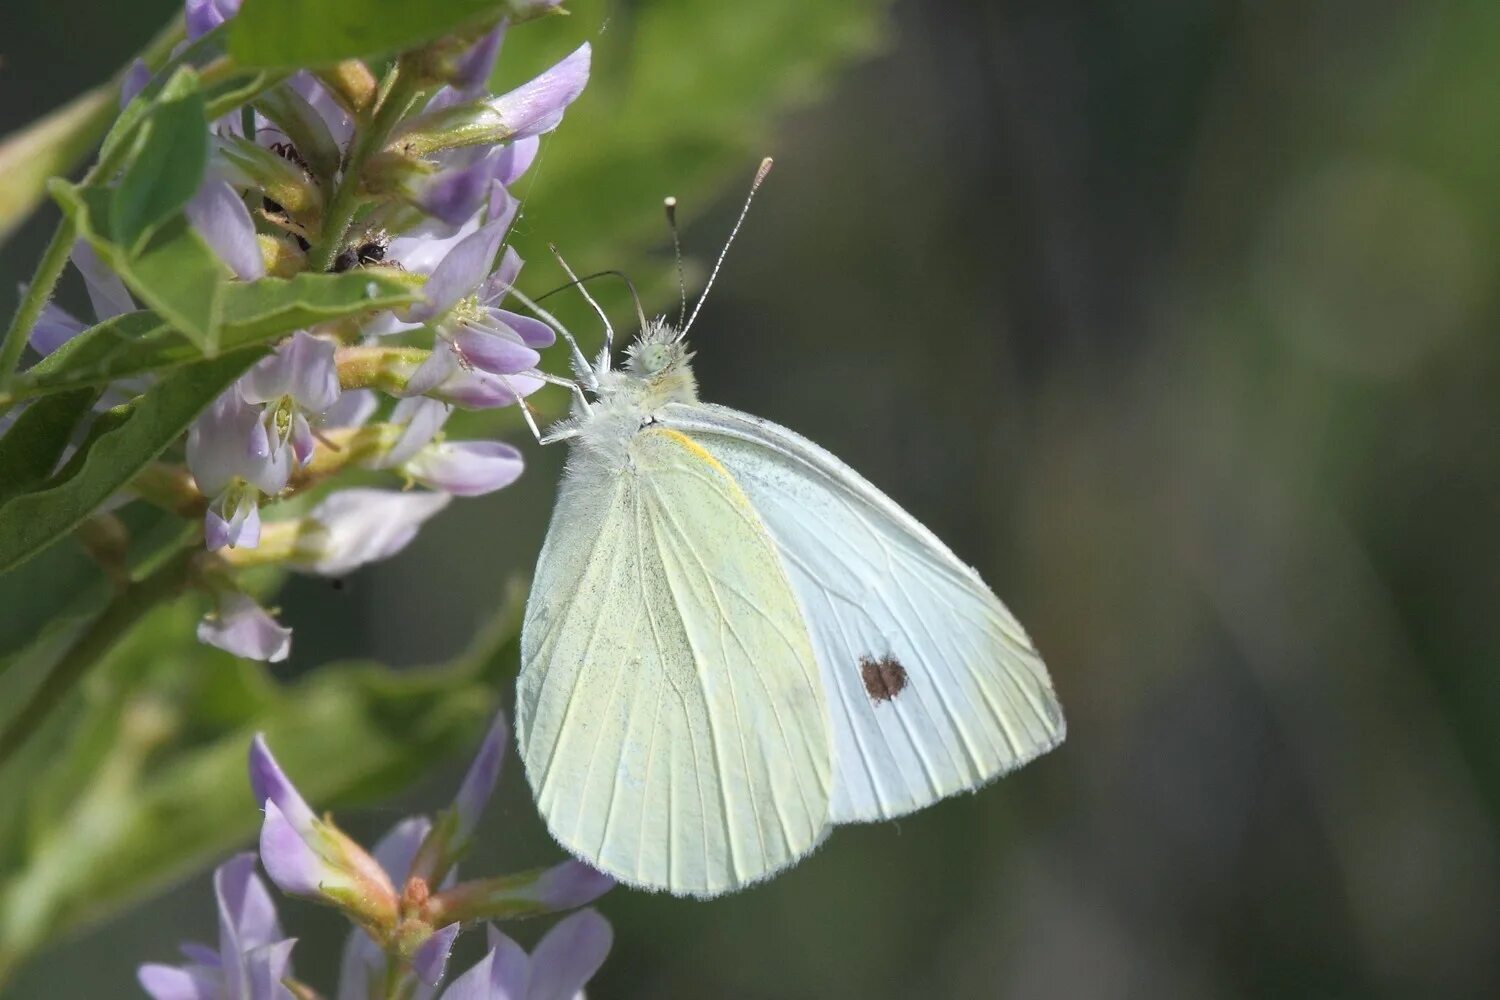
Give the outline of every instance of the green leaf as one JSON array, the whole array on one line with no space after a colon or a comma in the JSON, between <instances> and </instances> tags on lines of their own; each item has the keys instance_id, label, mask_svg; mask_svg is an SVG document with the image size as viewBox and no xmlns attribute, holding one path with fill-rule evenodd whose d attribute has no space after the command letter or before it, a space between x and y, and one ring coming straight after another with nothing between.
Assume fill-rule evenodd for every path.
<instances>
[{"instance_id":1,"label":"green leaf","mask_svg":"<svg viewBox=\"0 0 1500 1000\"><path fill-rule=\"evenodd\" d=\"M153 108L179 69L204 66L226 54L227 26L221 25L183 47L169 58L134 97L121 108L117 117L103 138L100 149L100 159L107 161L116 155L121 144L129 142L138 126L149 116Z\"/></svg>"},{"instance_id":2,"label":"green leaf","mask_svg":"<svg viewBox=\"0 0 1500 1000\"><path fill-rule=\"evenodd\" d=\"M267 118L282 131L319 183L330 187L341 163L342 153L322 117L312 105L293 90L290 84L281 84L262 93L255 102L255 109Z\"/></svg>"},{"instance_id":3,"label":"green leaf","mask_svg":"<svg viewBox=\"0 0 1500 1000\"><path fill-rule=\"evenodd\" d=\"M376 310L399 308L416 300L416 292L407 277L370 268L338 274L300 274L291 279L265 278L252 282L230 282L224 289L224 320L219 347L222 354L268 342L300 328ZM20 376L11 396L0 403L176 368L202 359L199 346L153 314L145 311L121 315L78 334Z\"/></svg>"},{"instance_id":4,"label":"green leaf","mask_svg":"<svg viewBox=\"0 0 1500 1000\"><path fill-rule=\"evenodd\" d=\"M221 312L221 294L225 280L225 267L179 213L160 226L137 252L127 252L104 226L108 224L111 195L108 189L80 188L55 179L49 186L51 193L103 261L120 275L131 291L175 328L211 354L217 350Z\"/></svg>"},{"instance_id":5,"label":"green leaf","mask_svg":"<svg viewBox=\"0 0 1500 1000\"><path fill-rule=\"evenodd\" d=\"M97 389L85 388L59 394L39 402L23 411L0 442L0 505L12 497L37 487L53 473L80 419L90 411L99 394Z\"/></svg>"},{"instance_id":6,"label":"green leaf","mask_svg":"<svg viewBox=\"0 0 1500 1000\"><path fill-rule=\"evenodd\" d=\"M112 238L122 246L135 249L153 228L177 213L197 191L204 173L208 151L207 121L203 96L199 89L197 75L190 67L182 67L172 76L135 133L129 155L112 194L109 219Z\"/></svg>"},{"instance_id":7,"label":"green leaf","mask_svg":"<svg viewBox=\"0 0 1500 1000\"><path fill-rule=\"evenodd\" d=\"M246 0L231 25L229 49L241 65L267 67L317 67L347 59L377 56L416 46L467 25L493 20L505 12L504 0L425 0L419 4L406 0L321 0L315 4L299 0Z\"/></svg>"},{"instance_id":8,"label":"green leaf","mask_svg":"<svg viewBox=\"0 0 1500 1000\"><path fill-rule=\"evenodd\" d=\"M290 279L266 278L248 283L231 283L225 301L225 336L238 343L260 340L296 329L370 311L398 308L413 303L420 294L413 276L373 267L337 274L303 273Z\"/></svg>"},{"instance_id":9,"label":"green leaf","mask_svg":"<svg viewBox=\"0 0 1500 1000\"><path fill-rule=\"evenodd\" d=\"M19 495L0 506L0 573L5 572L64 536L132 479L137 472L186 431L195 416L263 354L265 349L249 348L181 368L137 399L122 415L119 423L89 442L56 482L44 489Z\"/></svg>"}]
</instances>

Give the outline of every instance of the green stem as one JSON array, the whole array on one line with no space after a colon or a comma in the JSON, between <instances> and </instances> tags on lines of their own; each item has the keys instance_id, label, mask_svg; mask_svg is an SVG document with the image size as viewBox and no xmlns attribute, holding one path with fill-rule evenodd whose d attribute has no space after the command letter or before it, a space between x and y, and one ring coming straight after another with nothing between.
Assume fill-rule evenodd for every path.
<instances>
[{"instance_id":1,"label":"green stem","mask_svg":"<svg viewBox=\"0 0 1500 1000\"><path fill-rule=\"evenodd\" d=\"M189 543L147 575L121 591L53 666L26 704L16 713L8 728L0 733L0 767L4 764L40 727L78 682L155 606L180 594L189 583L192 564L200 552Z\"/></svg>"},{"instance_id":2,"label":"green stem","mask_svg":"<svg viewBox=\"0 0 1500 1000\"><path fill-rule=\"evenodd\" d=\"M371 117L358 123L344 163L341 177L326 210L319 240L309 255L309 268L316 272L327 271L342 245L359 205L358 195L364 166L371 155L380 149L420 91L421 80L399 61L390 70L380 89L380 100Z\"/></svg>"},{"instance_id":3,"label":"green stem","mask_svg":"<svg viewBox=\"0 0 1500 1000\"><path fill-rule=\"evenodd\" d=\"M8 389L30 333L52 293L69 259L75 235L73 222L65 216L59 223L38 264L37 269L0 343L0 389Z\"/></svg>"}]
</instances>

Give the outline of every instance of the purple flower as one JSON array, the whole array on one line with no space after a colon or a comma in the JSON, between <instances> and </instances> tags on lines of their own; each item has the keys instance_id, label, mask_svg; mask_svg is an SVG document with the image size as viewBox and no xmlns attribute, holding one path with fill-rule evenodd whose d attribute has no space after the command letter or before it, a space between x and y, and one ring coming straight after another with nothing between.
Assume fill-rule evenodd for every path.
<instances>
[{"instance_id":1,"label":"purple flower","mask_svg":"<svg viewBox=\"0 0 1500 1000\"><path fill-rule=\"evenodd\" d=\"M307 528L299 535L291 565L301 571L330 576L342 576L361 566L393 556L413 539L424 522L446 506L451 499L447 494L424 492L403 492L364 488L342 490L329 495L307 515Z\"/></svg>"},{"instance_id":2,"label":"purple flower","mask_svg":"<svg viewBox=\"0 0 1500 1000\"><path fill-rule=\"evenodd\" d=\"M496 252L514 214L515 204L497 182L492 186L491 213L492 221L456 243L433 271L424 288L425 302L409 310L412 319L431 324L440 337L432 353L408 381L405 391L410 395L427 395L474 409L508 405L541 383L516 377L533 369L541 357L536 349L550 345L556 336L546 324L499 307L512 287L523 262L509 247L497 267L492 267Z\"/></svg>"},{"instance_id":3,"label":"purple flower","mask_svg":"<svg viewBox=\"0 0 1500 1000\"><path fill-rule=\"evenodd\" d=\"M270 753L262 735L253 739L250 755L250 778L253 794L265 813L260 836L260 857L270 878L286 893L328 902L342 909L363 926L388 930L394 925L398 895L381 865L350 838L312 812Z\"/></svg>"},{"instance_id":4,"label":"purple flower","mask_svg":"<svg viewBox=\"0 0 1500 1000\"><path fill-rule=\"evenodd\" d=\"M205 516L205 543L211 551L227 546L253 548L258 545L260 532L259 493L274 495L286 487L291 471L288 455L258 445L264 438L261 409L246 403L236 385L220 395L189 429L187 444L187 463L200 493L211 500Z\"/></svg>"},{"instance_id":5,"label":"purple flower","mask_svg":"<svg viewBox=\"0 0 1500 1000\"><path fill-rule=\"evenodd\" d=\"M441 995L441 1000L573 1000L602 965L613 943L613 932L608 922L594 910L582 910L558 922L538 943L530 956L515 942L492 926L487 928L490 950L482 960L446 988Z\"/></svg>"},{"instance_id":6,"label":"purple flower","mask_svg":"<svg viewBox=\"0 0 1500 1000\"><path fill-rule=\"evenodd\" d=\"M496 255L514 217L517 205L501 185L494 183L490 189L490 221L456 242L432 271L423 287L424 302L408 310L412 319L423 322L441 318L479 290L494 268Z\"/></svg>"},{"instance_id":7,"label":"purple flower","mask_svg":"<svg viewBox=\"0 0 1500 1000\"><path fill-rule=\"evenodd\" d=\"M29 335L29 343L33 350L45 357L86 329L87 325L49 300L44 306Z\"/></svg>"},{"instance_id":8,"label":"purple flower","mask_svg":"<svg viewBox=\"0 0 1500 1000\"><path fill-rule=\"evenodd\" d=\"M483 812L497 785L510 737L510 729L504 713L497 713L455 797L452 809L455 825L451 841L451 849L456 853L463 853L476 829Z\"/></svg>"},{"instance_id":9,"label":"purple flower","mask_svg":"<svg viewBox=\"0 0 1500 1000\"><path fill-rule=\"evenodd\" d=\"M287 487L293 470L310 460L316 443L310 423L338 403L340 396L333 344L300 331L253 367L237 384L219 397L189 428L187 461L200 493L212 499L205 515L205 543L211 551L227 546L253 548L259 544L260 526L258 507L260 493L275 496Z\"/></svg>"},{"instance_id":10,"label":"purple flower","mask_svg":"<svg viewBox=\"0 0 1500 1000\"><path fill-rule=\"evenodd\" d=\"M185 0L185 18L188 40L195 40L220 25L237 13L241 0Z\"/></svg>"},{"instance_id":11,"label":"purple flower","mask_svg":"<svg viewBox=\"0 0 1500 1000\"><path fill-rule=\"evenodd\" d=\"M316 443L308 420L333 406L339 399L340 392L333 343L298 331L271 355L257 363L239 382L240 393L247 403L263 405L259 434L252 435L252 454L278 465L299 466L310 460Z\"/></svg>"},{"instance_id":12,"label":"purple flower","mask_svg":"<svg viewBox=\"0 0 1500 1000\"><path fill-rule=\"evenodd\" d=\"M448 84L459 100L471 100L478 97L485 91L506 32L507 22L503 20L473 44L457 63Z\"/></svg>"},{"instance_id":13,"label":"purple flower","mask_svg":"<svg viewBox=\"0 0 1500 1000\"><path fill-rule=\"evenodd\" d=\"M431 444L424 448L402 467L402 471L418 482L431 488L458 496L469 497L482 495L499 490L513 483L525 469L522 455L515 447L500 441L479 440L475 441L444 441Z\"/></svg>"},{"instance_id":14,"label":"purple flower","mask_svg":"<svg viewBox=\"0 0 1500 1000\"><path fill-rule=\"evenodd\" d=\"M222 591L216 595L217 608L198 623L197 634L199 641L226 651L236 656L267 662L281 662L290 653L291 629L281 626L273 616L247 595L234 591Z\"/></svg>"},{"instance_id":15,"label":"purple flower","mask_svg":"<svg viewBox=\"0 0 1500 1000\"><path fill-rule=\"evenodd\" d=\"M401 400L391 415L390 423L405 425L402 435L380 463L382 467L397 469L409 479L435 490L459 496L479 496L512 484L525 468L520 451L500 441L458 441L434 440L452 407L432 398L415 397Z\"/></svg>"},{"instance_id":16,"label":"purple flower","mask_svg":"<svg viewBox=\"0 0 1500 1000\"><path fill-rule=\"evenodd\" d=\"M456 91L446 91L433 101L423 113L409 120L395 137L392 147L406 152L426 154L470 146L491 146L535 137L555 129L560 123L568 106L581 94L588 81L591 59L591 47L587 43L538 76L507 93L487 100L454 103L459 96Z\"/></svg>"},{"instance_id":17,"label":"purple flower","mask_svg":"<svg viewBox=\"0 0 1500 1000\"><path fill-rule=\"evenodd\" d=\"M419 177L408 184L408 197L423 211L451 226L460 226L474 215L483 206L492 181L509 182L501 179L501 174L513 174L514 157L505 156L502 149L488 154L460 157L451 165L432 174Z\"/></svg>"},{"instance_id":18,"label":"purple flower","mask_svg":"<svg viewBox=\"0 0 1500 1000\"><path fill-rule=\"evenodd\" d=\"M254 280L265 275L265 265L252 218L240 195L225 181L209 176L185 207L185 213L191 225L209 246L241 280Z\"/></svg>"},{"instance_id":19,"label":"purple flower","mask_svg":"<svg viewBox=\"0 0 1500 1000\"><path fill-rule=\"evenodd\" d=\"M380 468L397 468L412 458L435 437L452 412L452 407L438 400L424 397L409 397L399 401L388 419L391 424L403 426L402 434L380 462Z\"/></svg>"},{"instance_id":20,"label":"purple flower","mask_svg":"<svg viewBox=\"0 0 1500 1000\"><path fill-rule=\"evenodd\" d=\"M247 853L235 856L215 870L214 885L218 909L219 949L188 942L181 947L190 962L182 967L151 963L140 965L137 976L141 987L156 1000L281 1000L292 996L280 982L290 974L290 952L294 941L283 937L270 895L261 879L254 873L255 855Z\"/></svg>"},{"instance_id":21,"label":"purple flower","mask_svg":"<svg viewBox=\"0 0 1500 1000\"><path fill-rule=\"evenodd\" d=\"M152 76L150 69L142 59L136 57L129 65L122 79L118 103L122 109L145 88Z\"/></svg>"},{"instance_id":22,"label":"purple flower","mask_svg":"<svg viewBox=\"0 0 1500 1000\"><path fill-rule=\"evenodd\" d=\"M588 81L591 61L591 47L585 43L568 56L530 81L492 100L488 104L508 140L513 141L539 135L553 130L560 124L565 110L582 92Z\"/></svg>"},{"instance_id":23,"label":"purple flower","mask_svg":"<svg viewBox=\"0 0 1500 1000\"><path fill-rule=\"evenodd\" d=\"M498 375L472 368L462 361L454 348L445 341L439 341L428 360L413 374L404 391L412 395L423 394L468 409L490 409L513 405L519 397L528 396L545 384L539 377L524 374Z\"/></svg>"},{"instance_id":24,"label":"purple flower","mask_svg":"<svg viewBox=\"0 0 1500 1000\"><path fill-rule=\"evenodd\" d=\"M314 417L312 422L321 428L357 428L363 426L374 413L379 404L378 396L371 390L365 389L342 391L337 402Z\"/></svg>"},{"instance_id":25,"label":"purple flower","mask_svg":"<svg viewBox=\"0 0 1500 1000\"><path fill-rule=\"evenodd\" d=\"M135 311L136 305L120 278L103 263L87 243L80 239L73 247L71 259L81 275L97 322L102 322L127 312ZM30 346L40 354L48 355L89 326L54 303L48 301L29 335Z\"/></svg>"}]
</instances>

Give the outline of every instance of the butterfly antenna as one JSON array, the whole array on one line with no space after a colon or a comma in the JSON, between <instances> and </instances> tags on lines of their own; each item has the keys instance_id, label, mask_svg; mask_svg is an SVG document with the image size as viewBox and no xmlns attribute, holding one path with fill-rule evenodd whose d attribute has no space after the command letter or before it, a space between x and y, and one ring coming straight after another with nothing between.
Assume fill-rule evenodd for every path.
<instances>
[{"instance_id":1,"label":"butterfly antenna","mask_svg":"<svg viewBox=\"0 0 1500 1000\"><path fill-rule=\"evenodd\" d=\"M582 295L600 319L604 327L605 337L600 364L601 370L608 371L612 360L614 331L607 315L564 259L555 244L549 242L548 247L569 279L576 285Z\"/></svg>"},{"instance_id":2,"label":"butterfly antenna","mask_svg":"<svg viewBox=\"0 0 1500 1000\"><path fill-rule=\"evenodd\" d=\"M537 297L535 301L539 303L550 297L575 286L580 285L603 276L613 276L618 278L625 284L630 295L640 324L643 329L646 324L646 320L641 298L635 285L625 273L614 269L608 269L595 272L580 278L575 278Z\"/></svg>"},{"instance_id":3,"label":"butterfly antenna","mask_svg":"<svg viewBox=\"0 0 1500 1000\"><path fill-rule=\"evenodd\" d=\"M678 334L676 339L681 340L694 323L721 268L728 251L744 222L755 194L774 163L770 157L766 157L762 162L753 180L742 210L723 248L720 253L706 285L697 302L691 316Z\"/></svg>"},{"instance_id":4,"label":"butterfly antenna","mask_svg":"<svg viewBox=\"0 0 1500 1000\"><path fill-rule=\"evenodd\" d=\"M680 307L677 325L681 327L686 317L686 296L684 266L676 217L677 199L673 196L668 196L664 201L664 210L673 241L677 276L679 285Z\"/></svg>"}]
</instances>

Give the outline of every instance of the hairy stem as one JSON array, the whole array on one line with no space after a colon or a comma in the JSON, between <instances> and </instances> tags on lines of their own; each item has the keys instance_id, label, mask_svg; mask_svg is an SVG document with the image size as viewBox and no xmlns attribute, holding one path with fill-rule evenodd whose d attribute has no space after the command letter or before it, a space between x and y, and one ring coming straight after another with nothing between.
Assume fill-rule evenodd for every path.
<instances>
[{"instance_id":1,"label":"hairy stem","mask_svg":"<svg viewBox=\"0 0 1500 1000\"><path fill-rule=\"evenodd\" d=\"M359 190L364 167L370 156L381 148L420 90L420 81L399 61L392 66L381 86L379 100L372 115L358 117L339 181L326 210L319 240L309 255L310 270L327 271L342 245L359 204Z\"/></svg>"}]
</instances>

